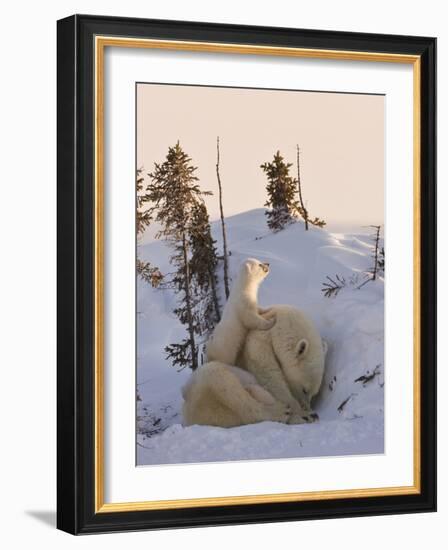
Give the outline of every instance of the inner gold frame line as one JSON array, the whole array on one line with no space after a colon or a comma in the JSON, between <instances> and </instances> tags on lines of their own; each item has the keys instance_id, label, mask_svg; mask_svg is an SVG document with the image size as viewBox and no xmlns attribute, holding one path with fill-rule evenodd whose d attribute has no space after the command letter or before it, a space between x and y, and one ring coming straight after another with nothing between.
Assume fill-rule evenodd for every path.
<instances>
[{"instance_id":1,"label":"inner gold frame line","mask_svg":"<svg viewBox=\"0 0 448 550\"><path fill-rule=\"evenodd\" d=\"M94 237L95 241L94 314L94 381L95 415L94 428L95 476L94 485L95 489L94 504L95 513L101 513L190 508L215 506L308 501L418 494L421 492L421 426L420 419L421 397L420 372L421 368L420 343L420 316L421 224L420 204L421 198L421 125L421 56L388 53L264 46L207 42L128 38L109 36L96 36L94 45L95 63L94 119L95 139L95 164L94 184L95 206ZM413 219L414 259L413 272L414 324L413 421L414 425L413 440L413 485L407 486L253 495L169 500L110 503L104 502L104 85L104 55L106 47L137 48L229 54L276 56L322 59L413 64L413 194L414 204Z\"/></svg>"}]
</instances>

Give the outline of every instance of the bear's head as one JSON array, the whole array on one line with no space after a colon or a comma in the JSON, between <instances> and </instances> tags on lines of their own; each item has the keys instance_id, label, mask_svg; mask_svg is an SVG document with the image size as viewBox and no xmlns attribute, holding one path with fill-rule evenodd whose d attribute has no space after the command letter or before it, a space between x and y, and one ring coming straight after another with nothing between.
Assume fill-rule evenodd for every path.
<instances>
[{"instance_id":1,"label":"bear's head","mask_svg":"<svg viewBox=\"0 0 448 550\"><path fill-rule=\"evenodd\" d=\"M260 282L268 275L269 271L269 263L263 263L256 259L252 258L248 258L244 263L242 267L243 273L252 280Z\"/></svg>"}]
</instances>

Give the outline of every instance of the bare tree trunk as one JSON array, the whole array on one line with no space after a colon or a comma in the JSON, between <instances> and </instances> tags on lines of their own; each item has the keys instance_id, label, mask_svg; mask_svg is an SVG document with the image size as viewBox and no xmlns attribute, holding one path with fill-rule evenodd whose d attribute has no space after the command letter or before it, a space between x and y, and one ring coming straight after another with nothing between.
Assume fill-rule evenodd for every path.
<instances>
[{"instance_id":1,"label":"bare tree trunk","mask_svg":"<svg viewBox=\"0 0 448 550\"><path fill-rule=\"evenodd\" d=\"M300 204L303 212L303 216L305 223L305 229L308 230L308 213L303 201L302 194L301 182L300 173L300 150L298 144L297 147L297 171L298 175L297 179L298 183L298 189Z\"/></svg>"},{"instance_id":2,"label":"bare tree trunk","mask_svg":"<svg viewBox=\"0 0 448 550\"><path fill-rule=\"evenodd\" d=\"M216 171L219 189L219 199L220 213L222 229L223 246L224 268L224 283L226 299L228 299L230 292L229 287L228 264L228 258L227 245L226 232L223 209L222 200L222 189L220 175L219 170L220 156L219 141L219 137L217 137L217 156Z\"/></svg>"},{"instance_id":3,"label":"bare tree trunk","mask_svg":"<svg viewBox=\"0 0 448 550\"><path fill-rule=\"evenodd\" d=\"M189 342L191 351L192 361L191 367L193 371L197 369L198 365L198 359L196 354L196 350L193 319L190 289L190 276L188 259L187 248L187 242L185 232L184 230L182 233L182 247L184 266L184 268L185 301L186 301L187 314L189 338Z\"/></svg>"},{"instance_id":4,"label":"bare tree trunk","mask_svg":"<svg viewBox=\"0 0 448 550\"><path fill-rule=\"evenodd\" d=\"M376 229L376 231L374 235L375 243L374 262L374 266L372 274L372 280L376 280L378 269L378 258L379 242L380 230L381 226L371 226Z\"/></svg>"},{"instance_id":5,"label":"bare tree trunk","mask_svg":"<svg viewBox=\"0 0 448 550\"><path fill-rule=\"evenodd\" d=\"M212 291L213 302L215 310L216 316L216 321L219 322L221 317L220 313L219 302L217 294L216 282L215 277L213 270L210 270L209 274Z\"/></svg>"}]
</instances>

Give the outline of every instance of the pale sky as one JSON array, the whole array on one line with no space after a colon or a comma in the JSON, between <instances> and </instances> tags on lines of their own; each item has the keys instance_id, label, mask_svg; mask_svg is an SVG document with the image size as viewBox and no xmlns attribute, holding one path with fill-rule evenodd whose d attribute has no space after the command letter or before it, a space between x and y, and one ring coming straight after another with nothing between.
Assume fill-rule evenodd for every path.
<instances>
[{"instance_id":1,"label":"pale sky","mask_svg":"<svg viewBox=\"0 0 448 550\"><path fill-rule=\"evenodd\" d=\"M288 162L292 162L291 175L296 177L296 143L301 149L301 176L304 199L311 217L317 216L326 220L329 225L351 225L384 224L384 134L385 96L353 94L245 89L149 84L137 84L137 167L144 167L144 173L152 171L155 162L163 162L169 147L179 141L183 149L193 160L202 189L212 191L214 195L206 200L211 219L219 218L218 189L215 169L216 159L216 137L220 137L221 160L220 166L225 216L264 206L266 199L266 177L259 165L271 160L278 149Z\"/></svg>"}]
</instances>

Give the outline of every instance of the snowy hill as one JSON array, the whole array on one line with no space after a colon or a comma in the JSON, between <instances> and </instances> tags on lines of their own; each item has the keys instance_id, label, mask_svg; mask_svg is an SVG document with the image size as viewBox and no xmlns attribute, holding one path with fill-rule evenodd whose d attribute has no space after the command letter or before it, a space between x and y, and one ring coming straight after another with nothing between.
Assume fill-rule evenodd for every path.
<instances>
[{"instance_id":1,"label":"snowy hill","mask_svg":"<svg viewBox=\"0 0 448 550\"><path fill-rule=\"evenodd\" d=\"M296 306L308 313L330 346L321 391L314 405L321 421L310 425L285 425L271 422L229 429L201 426L182 427L181 411L182 401L180 389L190 374L189 368L179 372L165 360L164 346L183 339L185 330L172 313L175 302L171 291L152 288L139 280L137 294L138 328L137 340L138 414L138 464L158 464L211 461L382 453L384 449L384 333L384 282L382 278L357 288L365 279L365 271L372 267L373 242L370 235L333 233L313 227L307 232L300 221L275 234L268 232L263 208L226 218L231 274L235 274L242 260L251 256L270 263L271 272L260 288L259 302L262 307L282 303ZM142 259L149 260L165 273L170 271L168 247L162 241L153 241L141 246L138 251ZM327 276L333 277L337 274L346 279L346 285L336 297L325 298L321 290ZM220 224L213 221L212 231L221 249Z\"/></svg>"}]
</instances>

